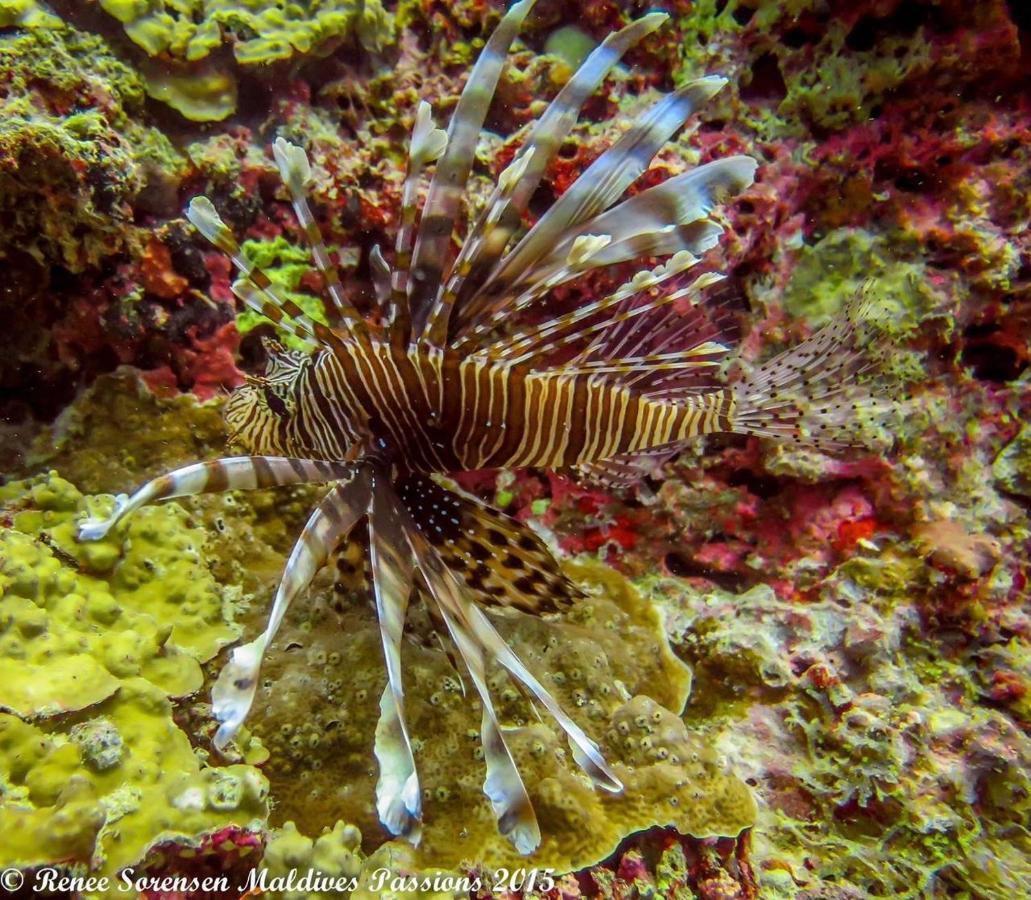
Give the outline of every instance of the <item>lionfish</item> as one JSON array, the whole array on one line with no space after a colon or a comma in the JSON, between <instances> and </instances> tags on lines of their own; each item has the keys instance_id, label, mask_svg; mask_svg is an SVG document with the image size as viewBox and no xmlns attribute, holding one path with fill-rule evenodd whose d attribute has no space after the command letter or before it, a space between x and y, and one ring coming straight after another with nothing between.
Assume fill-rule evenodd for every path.
<instances>
[{"instance_id":1,"label":"lionfish","mask_svg":"<svg viewBox=\"0 0 1031 900\"><path fill-rule=\"evenodd\" d=\"M203 236L231 257L241 274L232 287L237 297L308 348L298 352L271 342L267 370L232 393L224 410L228 429L250 454L189 465L152 480L131 496L121 495L110 518L82 522L80 539L98 540L133 511L154 501L212 492L316 482L332 485L304 527L287 561L267 627L257 639L235 649L212 690L219 750L234 737L253 703L263 656L291 604L346 541L365 541L387 673L373 749L379 765L376 811L389 832L418 841L423 814L419 781L406 717L401 655L408 606L415 591L465 667L481 701L485 790L502 831L523 854L540 844L540 827L487 689L486 666L496 661L553 717L568 739L574 760L599 788L618 793L624 788L593 740L574 722L498 633L488 613L508 608L543 616L575 601L577 593L535 531L439 480L451 472L507 468L573 469L614 482L630 483L657 458L669 457L695 437L716 432L766 436L828 449L852 444L857 415L848 412L863 396L853 377L865 364L854 315L844 315L797 346L724 386L715 378L729 351L717 305L700 298L721 274L686 275L723 232L709 216L717 203L751 185L758 163L743 155L698 166L617 202L694 110L724 87L725 78L704 77L688 82L644 111L520 237L531 198L579 116L582 105L627 51L666 20L665 13L649 14L610 36L590 53L533 126L456 251L451 244L477 141L511 44L535 0L520 0L506 12L474 65L446 131L435 126L429 103L418 104L402 192L401 222L391 265L377 247L371 254L377 308L366 318L347 300L305 196L312 175L305 151L279 137L273 154L326 287L329 325L316 320L275 290L268 276L246 256L207 198L193 198L186 215ZM556 316L542 302L554 288L599 268L651 257L668 258L664 265L639 271L611 293ZM419 217L421 175L436 163Z\"/></svg>"}]
</instances>

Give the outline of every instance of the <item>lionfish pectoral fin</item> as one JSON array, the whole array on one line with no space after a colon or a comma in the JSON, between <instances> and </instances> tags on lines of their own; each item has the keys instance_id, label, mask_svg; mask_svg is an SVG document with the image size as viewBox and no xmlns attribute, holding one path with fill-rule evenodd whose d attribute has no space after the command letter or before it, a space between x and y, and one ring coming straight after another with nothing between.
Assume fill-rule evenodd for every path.
<instances>
[{"instance_id":1,"label":"lionfish pectoral fin","mask_svg":"<svg viewBox=\"0 0 1031 900\"><path fill-rule=\"evenodd\" d=\"M385 473L375 469L368 514L370 562L381 637L388 679L380 703L381 715L376 729L374 751L381 769L376 791L378 813L381 821L393 834L406 836L414 843L418 843L421 817L421 793L404 711L404 694L401 661L401 646L408 603L413 589L413 564L407 547L398 512L399 503Z\"/></svg>"},{"instance_id":2,"label":"lionfish pectoral fin","mask_svg":"<svg viewBox=\"0 0 1031 900\"><path fill-rule=\"evenodd\" d=\"M486 769L483 790L491 803L501 834L507 837L521 854L528 854L539 846L541 835L535 812L524 783L507 744L498 721L486 680L486 659L482 648L459 618L442 607L442 611L450 633L466 665L481 701L482 708L481 727L481 743Z\"/></svg>"},{"instance_id":3,"label":"lionfish pectoral fin","mask_svg":"<svg viewBox=\"0 0 1031 900\"><path fill-rule=\"evenodd\" d=\"M111 529L133 512L146 505L167 499L236 490L259 489L291 484L328 482L351 477L354 467L342 464L282 457L243 456L225 458L186 466L152 479L130 496L118 495L114 512L104 519L90 518L79 523L78 538L83 542L103 539Z\"/></svg>"},{"instance_id":4,"label":"lionfish pectoral fin","mask_svg":"<svg viewBox=\"0 0 1031 900\"><path fill-rule=\"evenodd\" d=\"M388 682L383 691L380 702L380 716L375 730L374 753L379 765L380 773L376 788L376 807L380 821L394 835L404 837L417 846L421 837L421 791L408 734L392 685Z\"/></svg>"},{"instance_id":5,"label":"lionfish pectoral fin","mask_svg":"<svg viewBox=\"0 0 1031 900\"><path fill-rule=\"evenodd\" d=\"M484 791L491 803L501 831L523 855L531 852L540 844L540 829L528 794L500 728L486 680L486 660L483 648L467 625L466 609L472 604L462 598L463 587L446 565L434 546L427 540L406 509L402 509L402 519L405 536L425 585L440 613L475 686L482 705L481 739L487 773L484 783Z\"/></svg>"},{"instance_id":6,"label":"lionfish pectoral fin","mask_svg":"<svg viewBox=\"0 0 1031 900\"><path fill-rule=\"evenodd\" d=\"M566 734L575 761L591 778L596 785L612 793L620 793L623 789L623 784L606 762L598 746L562 709L556 700L528 669L507 644L481 609L471 602L466 605L467 623L478 643L495 657L513 678L523 683L552 716Z\"/></svg>"},{"instance_id":7,"label":"lionfish pectoral fin","mask_svg":"<svg viewBox=\"0 0 1031 900\"><path fill-rule=\"evenodd\" d=\"M526 525L488 506L474 496L452 486L446 487L425 476L409 476L399 486L400 499L416 521L427 524L423 533L480 604L516 609L535 615L554 613L573 604L578 590L563 573L544 542Z\"/></svg>"},{"instance_id":8,"label":"lionfish pectoral fin","mask_svg":"<svg viewBox=\"0 0 1031 900\"><path fill-rule=\"evenodd\" d=\"M213 739L213 745L221 752L235 736L245 719L253 703L256 691L261 664L268 641L264 633L253 641L233 649L228 663L223 667L212 689L212 706L213 714L220 724Z\"/></svg>"},{"instance_id":9,"label":"lionfish pectoral fin","mask_svg":"<svg viewBox=\"0 0 1031 900\"><path fill-rule=\"evenodd\" d=\"M352 470L350 481L334 486L310 516L288 559L265 631L254 641L234 649L230 661L221 672L212 690L212 707L215 718L221 723L213 742L220 751L232 740L242 724L253 702L264 653L276 634L286 612L295 598L306 589L328 558L331 551L365 513L371 487L367 469Z\"/></svg>"}]
</instances>

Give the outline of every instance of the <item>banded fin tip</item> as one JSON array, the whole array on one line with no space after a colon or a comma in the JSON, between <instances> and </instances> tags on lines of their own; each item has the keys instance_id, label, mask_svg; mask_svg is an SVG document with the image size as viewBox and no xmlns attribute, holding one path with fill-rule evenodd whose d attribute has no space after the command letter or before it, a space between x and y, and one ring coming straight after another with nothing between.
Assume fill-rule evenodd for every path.
<instances>
[{"instance_id":1,"label":"banded fin tip","mask_svg":"<svg viewBox=\"0 0 1031 900\"><path fill-rule=\"evenodd\" d=\"M213 745L221 752L235 737L253 704L262 660L267 644L267 637L263 634L252 642L234 648L229 661L221 671L212 689L212 711L216 719L221 723L213 739Z\"/></svg>"},{"instance_id":2,"label":"banded fin tip","mask_svg":"<svg viewBox=\"0 0 1031 900\"><path fill-rule=\"evenodd\" d=\"M124 511L128 505L129 496L123 493L116 496L115 501L115 508L109 516L103 519L92 517L84 520L78 524L78 540L82 542L89 542L102 540L118 522L122 517Z\"/></svg>"},{"instance_id":3,"label":"banded fin tip","mask_svg":"<svg viewBox=\"0 0 1031 900\"><path fill-rule=\"evenodd\" d=\"M273 154L282 179L292 194L303 193L308 187L312 178L310 163L306 153L303 148L288 141L282 137L277 137L273 144Z\"/></svg>"},{"instance_id":4,"label":"banded fin tip","mask_svg":"<svg viewBox=\"0 0 1031 900\"><path fill-rule=\"evenodd\" d=\"M424 100L417 106L416 119L411 138L409 155L412 160L420 166L436 161L443 155L447 148L448 138L446 130L436 127L432 117L432 110L430 104Z\"/></svg>"},{"instance_id":5,"label":"banded fin tip","mask_svg":"<svg viewBox=\"0 0 1031 900\"><path fill-rule=\"evenodd\" d=\"M232 233L219 215L211 201L205 196L197 196L191 200L185 212L186 217L195 228L210 242L220 247L227 239L232 240Z\"/></svg>"}]
</instances>

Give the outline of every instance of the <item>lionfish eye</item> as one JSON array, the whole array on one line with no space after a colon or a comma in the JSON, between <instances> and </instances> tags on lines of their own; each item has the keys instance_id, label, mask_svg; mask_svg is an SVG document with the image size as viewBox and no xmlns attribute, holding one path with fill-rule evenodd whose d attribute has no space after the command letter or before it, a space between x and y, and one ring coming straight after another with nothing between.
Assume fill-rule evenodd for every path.
<instances>
[{"instance_id":1,"label":"lionfish eye","mask_svg":"<svg viewBox=\"0 0 1031 900\"><path fill-rule=\"evenodd\" d=\"M270 386L265 385L263 389L264 397L266 403L269 409L278 417L284 417L289 413L285 402Z\"/></svg>"}]
</instances>

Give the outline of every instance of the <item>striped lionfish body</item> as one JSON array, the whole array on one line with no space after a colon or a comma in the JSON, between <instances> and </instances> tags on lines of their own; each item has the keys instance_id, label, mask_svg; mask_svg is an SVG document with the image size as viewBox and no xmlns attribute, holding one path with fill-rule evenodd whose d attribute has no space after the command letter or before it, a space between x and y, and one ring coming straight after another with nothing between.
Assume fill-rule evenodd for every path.
<instances>
[{"instance_id":1,"label":"striped lionfish body","mask_svg":"<svg viewBox=\"0 0 1031 900\"><path fill-rule=\"evenodd\" d=\"M341 460L366 438L397 450L398 466L411 472L438 473L497 468L539 467L556 468L576 467L686 441L704 432L731 431L736 398L731 391L715 390L676 403L650 397L589 368L564 367L538 371L489 359L448 354L434 359L417 352L400 352L385 343L341 352L321 352L299 363L292 382L278 390L264 383L237 393L228 403L227 420L237 440L258 453ZM289 416L275 412L288 406L295 411ZM718 353L706 347L705 357L714 358Z\"/></svg>"},{"instance_id":2,"label":"striped lionfish body","mask_svg":"<svg viewBox=\"0 0 1031 900\"><path fill-rule=\"evenodd\" d=\"M246 257L207 199L194 198L187 216L203 235L232 257L241 273L233 288L240 300L310 347L306 353L272 345L267 370L235 392L226 405L227 426L249 455L188 466L156 479L120 501L110 519L82 523L81 539L98 539L133 510L156 500L207 492L318 482L330 485L289 556L265 633L235 650L213 689L218 748L232 739L252 705L262 658L290 604L348 538L365 541L387 672L373 751L381 768L375 797L380 818L390 831L417 841L422 817L421 793L405 716L401 655L407 608L416 588L453 645L481 700L485 782L500 828L522 853L535 849L541 838L533 807L497 720L485 673L489 661L497 661L551 714L570 741L574 761L603 789L617 793L623 787L592 739L572 720L502 639L484 610L507 606L540 615L575 596L544 544L533 532L469 496L442 487L434 475L500 467L572 468L614 481L633 481L643 463L673 452L697 435L716 432L755 434L831 448L851 444L855 406L867 399L851 377L866 364L855 340L855 310L743 379L721 386L713 377L729 351L721 310L700 297L721 275L689 273L722 232L708 216L718 202L751 184L757 163L743 155L708 163L620 201L620 197L697 107L724 86L721 78L692 80L647 109L527 231L521 226L531 198L589 95L630 47L665 21L665 14L648 14L605 40L584 62L533 127L456 252L451 243L479 133L511 43L534 0L520 0L506 12L472 71L446 132L434 126L428 103L419 104L402 198L402 223L390 263L377 248L370 257L379 307L365 317L346 301L304 195L311 173L304 151L279 138L273 152L325 282L331 325L314 321L288 299L277 296L268 277ZM549 315L545 301L552 289L592 270L640 258L663 258L606 295L562 315ZM420 216L417 201L421 176L436 164Z\"/></svg>"}]
</instances>

